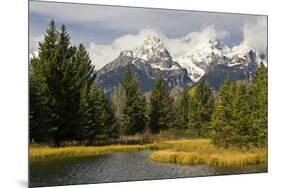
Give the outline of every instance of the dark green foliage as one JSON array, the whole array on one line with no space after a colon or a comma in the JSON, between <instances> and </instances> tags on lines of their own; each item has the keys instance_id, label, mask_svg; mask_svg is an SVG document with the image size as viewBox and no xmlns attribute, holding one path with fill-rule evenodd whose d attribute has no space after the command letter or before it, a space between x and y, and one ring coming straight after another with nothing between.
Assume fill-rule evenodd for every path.
<instances>
[{"instance_id":1,"label":"dark green foliage","mask_svg":"<svg viewBox=\"0 0 281 188\"><path fill-rule=\"evenodd\" d=\"M118 135L117 125L110 105L108 100L105 95L102 88L97 88L96 84L92 84L88 90L83 90L82 94L81 105L82 121L81 119L82 129L82 135L83 140L87 140L91 142L98 140L104 140L112 138L116 138Z\"/></svg>"},{"instance_id":2,"label":"dark green foliage","mask_svg":"<svg viewBox=\"0 0 281 188\"><path fill-rule=\"evenodd\" d=\"M85 115L81 110L82 106L82 102L89 99L80 99L88 95L84 93L91 91L92 85L95 78L94 72L94 67L91 63L89 55L84 46L81 43L78 48L70 46L70 37L63 24L60 32L57 31L53 19L50 23L43 40L39 45L39 57L30 60L29 74L30 82L30 139L36 142L52 142L59 147L61 141L68 141L85 139L83 134L85 119ZM111 108L102 90L99 89L95 97L90 95L91 98L96 99L100 107L98 117L101 119L95 118L94 120L108 129L101 133L100 137L112 136L115 131L115 125Z\"/></svg>"},{"instance_id":3,"label":"dark green foliage","mask_svg":"<svg viewBox=\"0 0 281 188\"><path fill-rule=\"evenodd\" d=\"M189 122L189 126L192 130L196 132L199 137L208 135L208 128L211 117L212 111L213 111L214 101L213 97L212 92L208 84L203 80L198 83L198 84L194 89L194 93L192 97L190 99L190 109L188 115Z\"/></svg>"},{"instance_id":4,"label":"dark green foliage","mask_svg":"<svg viewBox=\"0 0 281 188\"><path fill-rule=\"evenodd\" d=\"M248 91L249 85L245 82L229 82L227 79L220 89L220 93L218 98L216 102L215 109L212 118L212 128L213 132L212 137L215 144L225 147L234 146L242 147L246 146L250 143L250 139L249 130L251 123L250 115L251 111L251 105L249 99L250 96Z\"/></svg>"},{"instance_id":5,"label":"dark green foliage","mask_svg":"<svg viewBox=\"0 0 281 188\"><path fill-rule=\"evenodd\" d=\"M51 114L50 110L47 106L48 98L48 94L46 84L43 83L45 79L41 71L42 68L38 62L38 59L32 59L30 62L30 67L34 67L29 70L30 77L29 78L30 83L29 86L30 93L29 97L30 103L30 115L29 113L30 119L29 117L30 123L30 138L34 141L42 142L47 141L47 134L49 134L49 129L48 118L51 118Z\"/></svg>"},{"instance_id":6,"label":"dark green foliage","mask_svg":"<svg viewBox=\"0 0 281 188\"><path fill-rule=\"evenodd\" d=\"M174 114L175 120L173 128L181 130L184 130L189 128L189 123L188 114L190 109L189 104L189 91L186 89L185 89L182 95L175 103L175 109Z\"/></svg>"},{"instance_id":7,"label":"dark green foliage","mask_svg":"<svg viewBox=\"0 0 281 188\"><path fill-rule=\"evenodd\" d=\"M56 26L54 20L50 20L52 21L50 22L47 30L45 35L44 36L44 41L42 42L43 43L39 42L39 59L52 59L52 58L55 54L56 46L57 48L58 37L58 33L56 29Z\"/></svg>"},{"instance_id":8,"label":"dark green foliage","mask_svg":"<svg viewBox=\"0 0 281 188\"><path fill-rule=\"evenodd\" d=\"M171 122L172 102L170 96L169 98L169 93L162 75L160 75L156 80L155 85L152 91L150 98L149 120L149 127L151 132L154 133L159 133L160 130L167 130L170 126L171 128Z\"/></svg>"},{"instance_id":9,"label":"dark green foliage","mask_svg":"<svg viewBox=\"0 0 281 188\"><path fill-rule=\"evenodd\" d=\"M123 90L124 94L124 102L122 106L121 119L121 132L126 135L132 135L138 133L142 133L144 130L146 126L145 107L145 98L141 93L139 89L138 82L138 81L132 74L129 66L128 66L125 72L124 79L122 85Z\"/></svg>"},{"instance_id":10,"label":"dark green foliage","mask_svg":"<svg viewBox=\"0 0 281 188\"><path fill-rule=\"evenodd\" d=\"M120 124L122 113L122 104L124 103L125 99L124 91L121 85L118 85L120 86L114 88L112 93L111 96L111 100L112 106L114 113L115 116L119 124Z\"/></svg>"},{"instance_id":11,"label":"dark green foliage","mask_svg":"<svg viewBox=\"0 0 281 188\"><path fill-rule=\"evenodd\" d=\"M48 62L49 73L47 76L46 81L50 96L51 101L50 106L52 110L53 116L53 121L49 123L52 125L52 132L54 139L55 144L57 145L63 140L70 140L75 139L76 135L75 127L78 123L80 96L80 85L78 84L79 80L74 77L75 72L77 71L75 65L72 60L75 53L75 48L70 46L70 38L66 31L63 25L59 34L56 48L54 57Z\"/></svg>"},{"instance_id":12,"label":"dark green foliage","mask_svg":"<svg viewBox=\"0 0 281 188\"><path fill-rule=\"evenodd\" d=\"M234 146L241 147L260 146L264 146L267 142L267 69L262 65L258 70L254 76L252 82L231 82L227 80L220 89L219 94L212 117L211 128L212 132L211 137L213 142L218 145L225 147Z\"/></svg>"},{"instance_id":13,"label":"dark green foliage","mask_svg":"<svg viewBox=\"0 0 281 188\"><path fill-rule=\"evenodd\" d=\"M252 111L251 116L252 124L250 132L251 133L250 135L253 140L253 141L257 146L261 146L267 144L267 136L268 114L268 77L267 68L262 64L260 68L257 71L253 78L252 83L250 90L251 110Z\"/></svg>"},{"instance_id":14,"label":"dark green foliage","mask_svg":"<svg viewBox=\"0 0 281 188\"><path fill-rule=\"evenodd\" d=\"M75 67L76 71L77 70L74 75L75 79L78 79L79 81L77 84L81 87L89 86L94 82L95 76L93 73L94 71L94 66L93 66L88 53L85 48L82 44L80 44L76 51L76 53L73 59L73 63Z\"/></svg>"},{"instance_id":15,"label":"dark green foliage","mask_svg":"<svg viewBox=\"0 0 281 188\"><path fill-rule=\"evenodd\" d=\"M211 135L213 143L226 147L228 147L233 141L234 143L233 136L238 134L237 129L235 129L235 125L239 122L235 122L233 111L234 97L235 95L234 90L235 92L235 87L229 80L225 80L224 84L221 87L219 92L219 96L217 99L214 111L212 116L211 129Z\"/></svg>"},{"instance_id":16,"label":"dark green foliage","mask_svg":"<svg viewBox=\"0 0 281 188\"><path fill-rule=\"evenodd\" d=\"M29 69L30 96L30 139L34 141L39 142L48 141L53 129L52 128L52 123L55 118L51 107L53 99L50 93L48 85L47 80L50 76L51 66L51 62L54 58L57 46L58 34L54 21L52 20L50 23L42 43L39 43L39 58L34 58L30 60Z\"/></svg>"}]
</instances>

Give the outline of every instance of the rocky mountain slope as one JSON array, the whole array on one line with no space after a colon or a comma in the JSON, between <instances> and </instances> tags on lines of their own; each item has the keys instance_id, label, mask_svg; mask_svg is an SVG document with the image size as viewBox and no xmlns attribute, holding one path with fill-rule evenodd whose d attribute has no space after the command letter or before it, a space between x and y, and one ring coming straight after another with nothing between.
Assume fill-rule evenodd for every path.
<instances>
[{"instance_id":1,"label":"rocky mountain slope","mask_svg":"<svg viewBox=\"0 0 281 188\"><path fill-rule=\"evenodd\" d=\"M176 61L174 61L170 54L162 42L158 37L149 35L143 43L143 45L136 49L130 50L122 51L118 57L98 71L97 76L97 82L104 87L106 92L110 92L113 88L117 86L122 82L124 73L126 66L130 66L130 68L135 75L139 78L141 88L144 92L149 91L152 89L154 81L160 73L162 74L167 84L170 89L177 87L191 87L194 83L189 77L186 69L181 67Z\"/></svg>"},{"instance_id":2,"label":"rocky mountain slope","mask_svg":"<svg viewBox=\"0 0 281 188\"><path fill-rule=\"evenodd\" d=\"M154 33L147 36L146 40L143 41L142 45L135 49L130 49L120 52L120 55L97 72L97 82L105 88L106 92L110 92L115 87L119 85L122 81L124 72L127 65L129 65L133 73L139 77L141 89L146 92L152 89L154 81L159 74L163 75L170 89L182 87L189 87L193 85L201 79L205 79L213 88L218 89L226 77L232 80L249 79L262 62L266 64L266 57L264 54L260 54L253 48L244 42L234 47L229 47L225 45L219 40L215 38L198 44L187 50L185 54L174 59L163 43L157 35Z\"/></svg>"}]
</instances>

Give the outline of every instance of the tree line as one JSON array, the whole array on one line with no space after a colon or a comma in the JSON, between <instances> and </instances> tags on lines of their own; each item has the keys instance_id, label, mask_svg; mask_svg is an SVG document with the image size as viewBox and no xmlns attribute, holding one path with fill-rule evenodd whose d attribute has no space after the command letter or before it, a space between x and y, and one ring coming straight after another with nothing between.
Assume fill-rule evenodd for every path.
<instances>
[{"instance_id":1,"label":"tree line","mask_svg":"<svg viewBox=\"0 0 281 188\"><path fill-rule=\"evenodd\" d=\"M115 139L122 135L130 135L141 134L147 131L156 134L163 130L173 129L183 131L189 131L197 137L210 137L213 143L225 147L233 146L244 147L249 147L250 145L261 146L265 145L267 140L267 68L262 64L250 81L244 81L232 82L226 79L218 92L212 91L208 84L203 80L190 89L186 89L177 97L172 97L167 87L163 76L159 75L155 81L154 87L150 93L142 93L138 79L131 71L129 66L127 66L122 83L112 93L110 99L105 94L103 88L95 83L94 67L86 50L82 43L77 47L71 45L69 36L63 24L59 32L53 19L49 25L42 42L39 43L39 56L31 58L29 69L30 107L30 141L38 143L52 143L58 147L62 141L82 141L93 142L99 140L106 140Z\"/></svg>"}]
</instances>

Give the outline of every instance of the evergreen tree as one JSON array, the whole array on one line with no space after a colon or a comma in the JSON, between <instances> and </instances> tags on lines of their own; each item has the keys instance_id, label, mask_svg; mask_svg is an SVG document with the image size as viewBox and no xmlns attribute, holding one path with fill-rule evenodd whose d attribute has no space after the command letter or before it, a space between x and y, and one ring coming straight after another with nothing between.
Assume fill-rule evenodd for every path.
<instances>
[{"instance_id":1,"label":"evergreen tree","mask_svg":"<svg viewBox=\"0 0 281 188\"><path fill-rule=\"evenodd\" d=\"M211 128L211 137L214 144L220 145L226 147L228 146L228 142L229 134L232 134L233 130L232 126L231 128L229 117L230 118L232 111L232 91L231 86L232 88L231 82L227 79L226 79L223 84L220 88L219 93L219 95L216 101L214 111L212 115Z\"/></svg>"},{"instance_id":2,"label":"evergreen tree","mask_svg":"<svg viewBox=\"0 0 281 188\"><path fill-rule=\"evenodd\" d=\"M112 108L102 88L99 88L98 93L98 98L99 104L97 104L99 114L97 117L97 121L100 125L102 127L102 131L100 135L99 134L99 139L106 140L107 140L119 137L119 132Z\"/></svg>"},{"instance_id":3,"label":"evergreen tree","mask_svg":"<svg viewBox=\"0 0 281 188\"><path fill-rule=\"evenodd\" d=\"M189 104L189 91L186 89L185 89L181 97L176 101L175 108L175 118L174 128L181 130L189 129L188 128L188 122Z\"/></svg>"},{"instance_id":4,"label":"evergreen tree","mask_svg":"<svg viewBox=\"0 0 281 188\"><path fill-rule=\"evenodd\" d=\"M138 81L132 74L129 66L127 66L122 84L122 87L124 91L124 97L125 95L124 103L122 107L121 126L121 130L123 134L128 135L132 135L134 134L143 132L146 126L145 107L145 99L144 97L139 90Z\"/></svg>"},{"instance_id":5,"label":"evergreen tree","mask_svg":"<svg viewBox=\"0 0 281 188\"><path fill-rule=\"evenodd\" d=\"M49 63L50 70L46 80L48 88L50 93L51 103L51 107L54 118L52 122L52 133L55 143L58 147L62 140L71 140L76 137L75 132L75 126L79 122L77 121L80 101L79 100L80 96L79 89L81 89L76 87L76 81L74 78L75 71L72 60L75 53L75 48L70 46L70 39L69 35L66 31L63 24L58 38L57 45L54 56Z\"/></svg>"},{"instance_id":6,"label":"evergreen tree","mask_svg":"<svg viewBox=\"0 0 281 188\"><path fill-rule=\"evenodd\" d=\"M233 146L242 148L243 147L249 148L251 145L260 146L265 146L267 139L267 69L262 65L254 75L252 82L244 81L229 82L228 80L221 86L218 99L217 99L214 112L212 116L212 120L211 124L212 132L211 136L214 143L220 146L226 147Z\"/></svg>"},{"instance_id":7,"label":"evergreen tree","mask_svg":"<svg viewBox=\"0 0 281 188\"><path fill-rule=\"evenodd\" d=\"M268 114L268 77L267 68L263 65L265 64L261 64L260 68L257 71L253 77L252 84L250 89L251 97L248 99L251 100L251 112L252 110L251 116L252 124L250 129L250 133L252 140L253 144L254 142L256 146L262 146L267 144L267 136Z\"/></svg>"},{"instance_id":8,"label":"evergreen tree","mask_svg":"<svg viewBox=\"0 0 281 188\"><path fill-rule=\"evenodd\" d=\"M50 77L50 66L51 62L54 57L57 46L58 34L55 24L54 20L51 20L44 37L43 41L39 43L39 58L34 58L30 60L29 69L30 96L30 139L31 139L37 142L45 142L50 140L50 138L52 127L52 123L51 123L54 119L54 115L51 108L52 100L48 86L47 82L47 78Z\"/></svg>"},{"instance_id":9,"label":"evergreen tree","mask_svg":"<svg viewBox=\"0 0 281 188\"><path fill-rule=\"evenodd\" d=\"M75 47L70 46L70 37L63 24L60 32L57 32L54 21L52 19L43 40L39 45L39 58L33 58L30 62L30 85L31 91L30 96L32 97L30 107L30 128L41 131L33 131L38 133L43 132L38 135L48 135L47 138L42 137L46 141L53 140L56 145L59 146L61 141L66 140L72 140L79 137L77 129L79 129L80 114L79 114L81 94L82 89L87 85L91 84L94 78L93 67L87 53L82 45L80 45L77 51Z\"/></svg>"},{"instance_id":10,"label":"evergreen tree","mask_svg":"<svg viewBox=\"0 0 281 188\"><path fill-rule=\"evenodd\" d=\"M57 30L56 27L54 20L51 20L44 36L43 42L39 42L39 59L42 60L50 60L55 55L55 51L57 46L58 38L59 35Z\"/></svg>"},{"instance_id":11,"label":"evergreen tree","mask_svg":"<svg viewBox=\"0 0 281 188\"><path fill-rule=\"evenodd\" d=\"M252 109L251 108L251 100L248 100L252 97L251 96L249 92L249 83L246 81L240 81L236 83L236 90L235 95L233 101L234 105L233 106L233 110L232 114L233 118L233 125L232 125L236 130L236 134L233 135L232 143L230 144L240 147L240 148L245 147L249 147L251 143L250 140L251 140L250 133L251 118Z\"/></svg>"},{"instance_id":12,"label":"evergreen tree","mask_svg":"<svg viewBox=\"0 0 281 188\"><path fill-rule=\"evenodd\" d=\"M156 80L155 84L150 97L149 121L149 127L152 133L159 133L161 129L162 130L167 130L171 125L171 114L170 116L172 109L171 100L169 96L169 93L162 75L159 75Z\"/></svg>"},{"instance_id":13,"label":"evergreen tree","mask_svg":"<svg viewBox=\"0 0 281 188\"><path fill-rule=\"evenodd\" d=\"M82 135L83 140L87 140L91 142L98 140L104 140L112 138L116 138L118 135L117 125L109 101L104 93L103 89L97 87L94 82L90 87L88 92L84 90L81 101L81 113L83 113L82 125Z\"/></svg>"},{"instance_id":14,"label":"evergreen tree","mask_svg":"<svg viewBox=\"0 0 281 188\"><path fill-rule=\"evenodd\" d=\"M114 114L115 117L118 125L119 132L121 131L120 124L121 126L122 118L122 110L125 99L124 91L121 84L118 85L118 86L114 88L112 93L111 96L111 101L112 107Z\"/></svg>"},{"instance_id":15,"label":"evergreen tree","mask_svg":"<svg viewBox=\"0 0 281 188\"><path fill-rule=\"evenodd\" d=\"M199 82L197 86L195 86L194 93L190 100L190 108L188 116L189 120L189 126L192 130L196 132L199 137L202 136L206 136L208 133L208 129L209 123L211 119L211 115L213 110L214 102L212 92L208 84L203 80Z\"/></svg>"},{"instance_id":16,"label":"evergreen tree","mask_svg":"<svg viewBox=\"0 0 281 188\"><path fill-rule=\"evenodd\" d=\"M47 135L45 135L48 130L48 126L47 122L44 121L48 111L45 107L46 97L45 93L41 92L44 91L44 87L42 87L42 84L44 79L42 75L39 68L34 68L39 66L38 61L38 59L32 59L30 62L30 66L29 77L29 96L30 110L29 114L30 130L30 141L39 142L43 142L47 140Z\"/></svg>"},{"instance_id":17,"label":"evergreen tree","mask_svg":"<svg viewBox=\"0 0 281 188\"><path fill-rule=\"evenodd\" d=\"M95 76L97 76L93 73L94 71L94 66L93 66L88 53L85 48L82 44L80 44L76 51L76 52L73 58L73 65L72 69L75 70L72 76L73 80L77 81L72 83L74 83L73 88L77 88L76 91L77 91L76 95L80 97L76 99L80 100L79 101L79 111L75 114L77 114L77 116L74 129L76 133L75 136L76 139L80 140L84 138L83 131L82 132L84 124L85 126L85 121L87 121L84 111L82 110L83 106L83 101L87 100L87 95L89 92L91 86L94 82Z\"/></svg>"},{"instance_id":18,"label":"evergreen tree","mask_svg":"<svg viewBox=\"0 0 281 188\"><path fill-rule=\"evenodd\" d=\"M80 44L76 51L73 61L75 73L74 78L78 80L77 84L79 88L89 87L94 81L94 80L96 76L93 72L94 72L94 65L92 65L89 54L86 50L83 44Z\"/></svg>"}]
</instances>

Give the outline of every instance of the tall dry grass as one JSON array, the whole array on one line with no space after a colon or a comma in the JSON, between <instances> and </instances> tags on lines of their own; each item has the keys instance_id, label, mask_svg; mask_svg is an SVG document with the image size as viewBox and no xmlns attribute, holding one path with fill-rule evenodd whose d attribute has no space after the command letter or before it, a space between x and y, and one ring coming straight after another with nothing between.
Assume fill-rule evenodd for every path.
<instances>
[{"instance_id":1,"label":"tall dry grass","mask_svg":"<svg viewBox=\"0 0 281 188\"><path fill-rule=\"evenodd\" d=\"M149 157L150 160L166 163L173 163L194 165L197 164L204 164L218 166L243 166L248 165L263 164L267 163L267 148L253 148L246 150L237 149L233 148L227 149L218 148L212 144L211 144L209 139L191 139L189 140L163 141L155 142L150 144L122 145L94 146L73 146L57 148L47 147L30 147L29 155L31 162L44 160L65 158L84 157L91 157L99 155L103 155L121 152L135 152L145 150L159 150L152 153Z\"/></svg>"},{"instance_id":2,"label":"tall dry grass","mask_svg":"<svg viewBox=\"0 0 281 188\"><path fill-rule=\"evenodd\" d=\"M248 165L263 164L267 163L267 148L252 148L247 150L243 150L234 148L224 149L216 147L210 143L210 140L206 139L195 139L193 140L171 141L166 143L169 143L171 147L166 150L156 151L151 154L149 158L154 161L166 163L173 163L194 165L197 164L204 164L216 166L243 166Z\"/></svg>"},{"instance_id":3,"label":"tall dry grass","mask_svg":"<svg viewBox=\"0 0 281 188\"><path fill-rule=\"evenodd\" d=\"M84 157L89 157L93 156L110 154L114 153L123 152L134 152L144 150L148 150L165 149L169 148L170 144L166 143L151 143L153 144L135 145L120 145L98 146L71 146L58 148L50 147L33 147L31 146L29 150L29 157L31 162L40 160L44 160L62 158Z\"/></svg>"}]
</instances>

